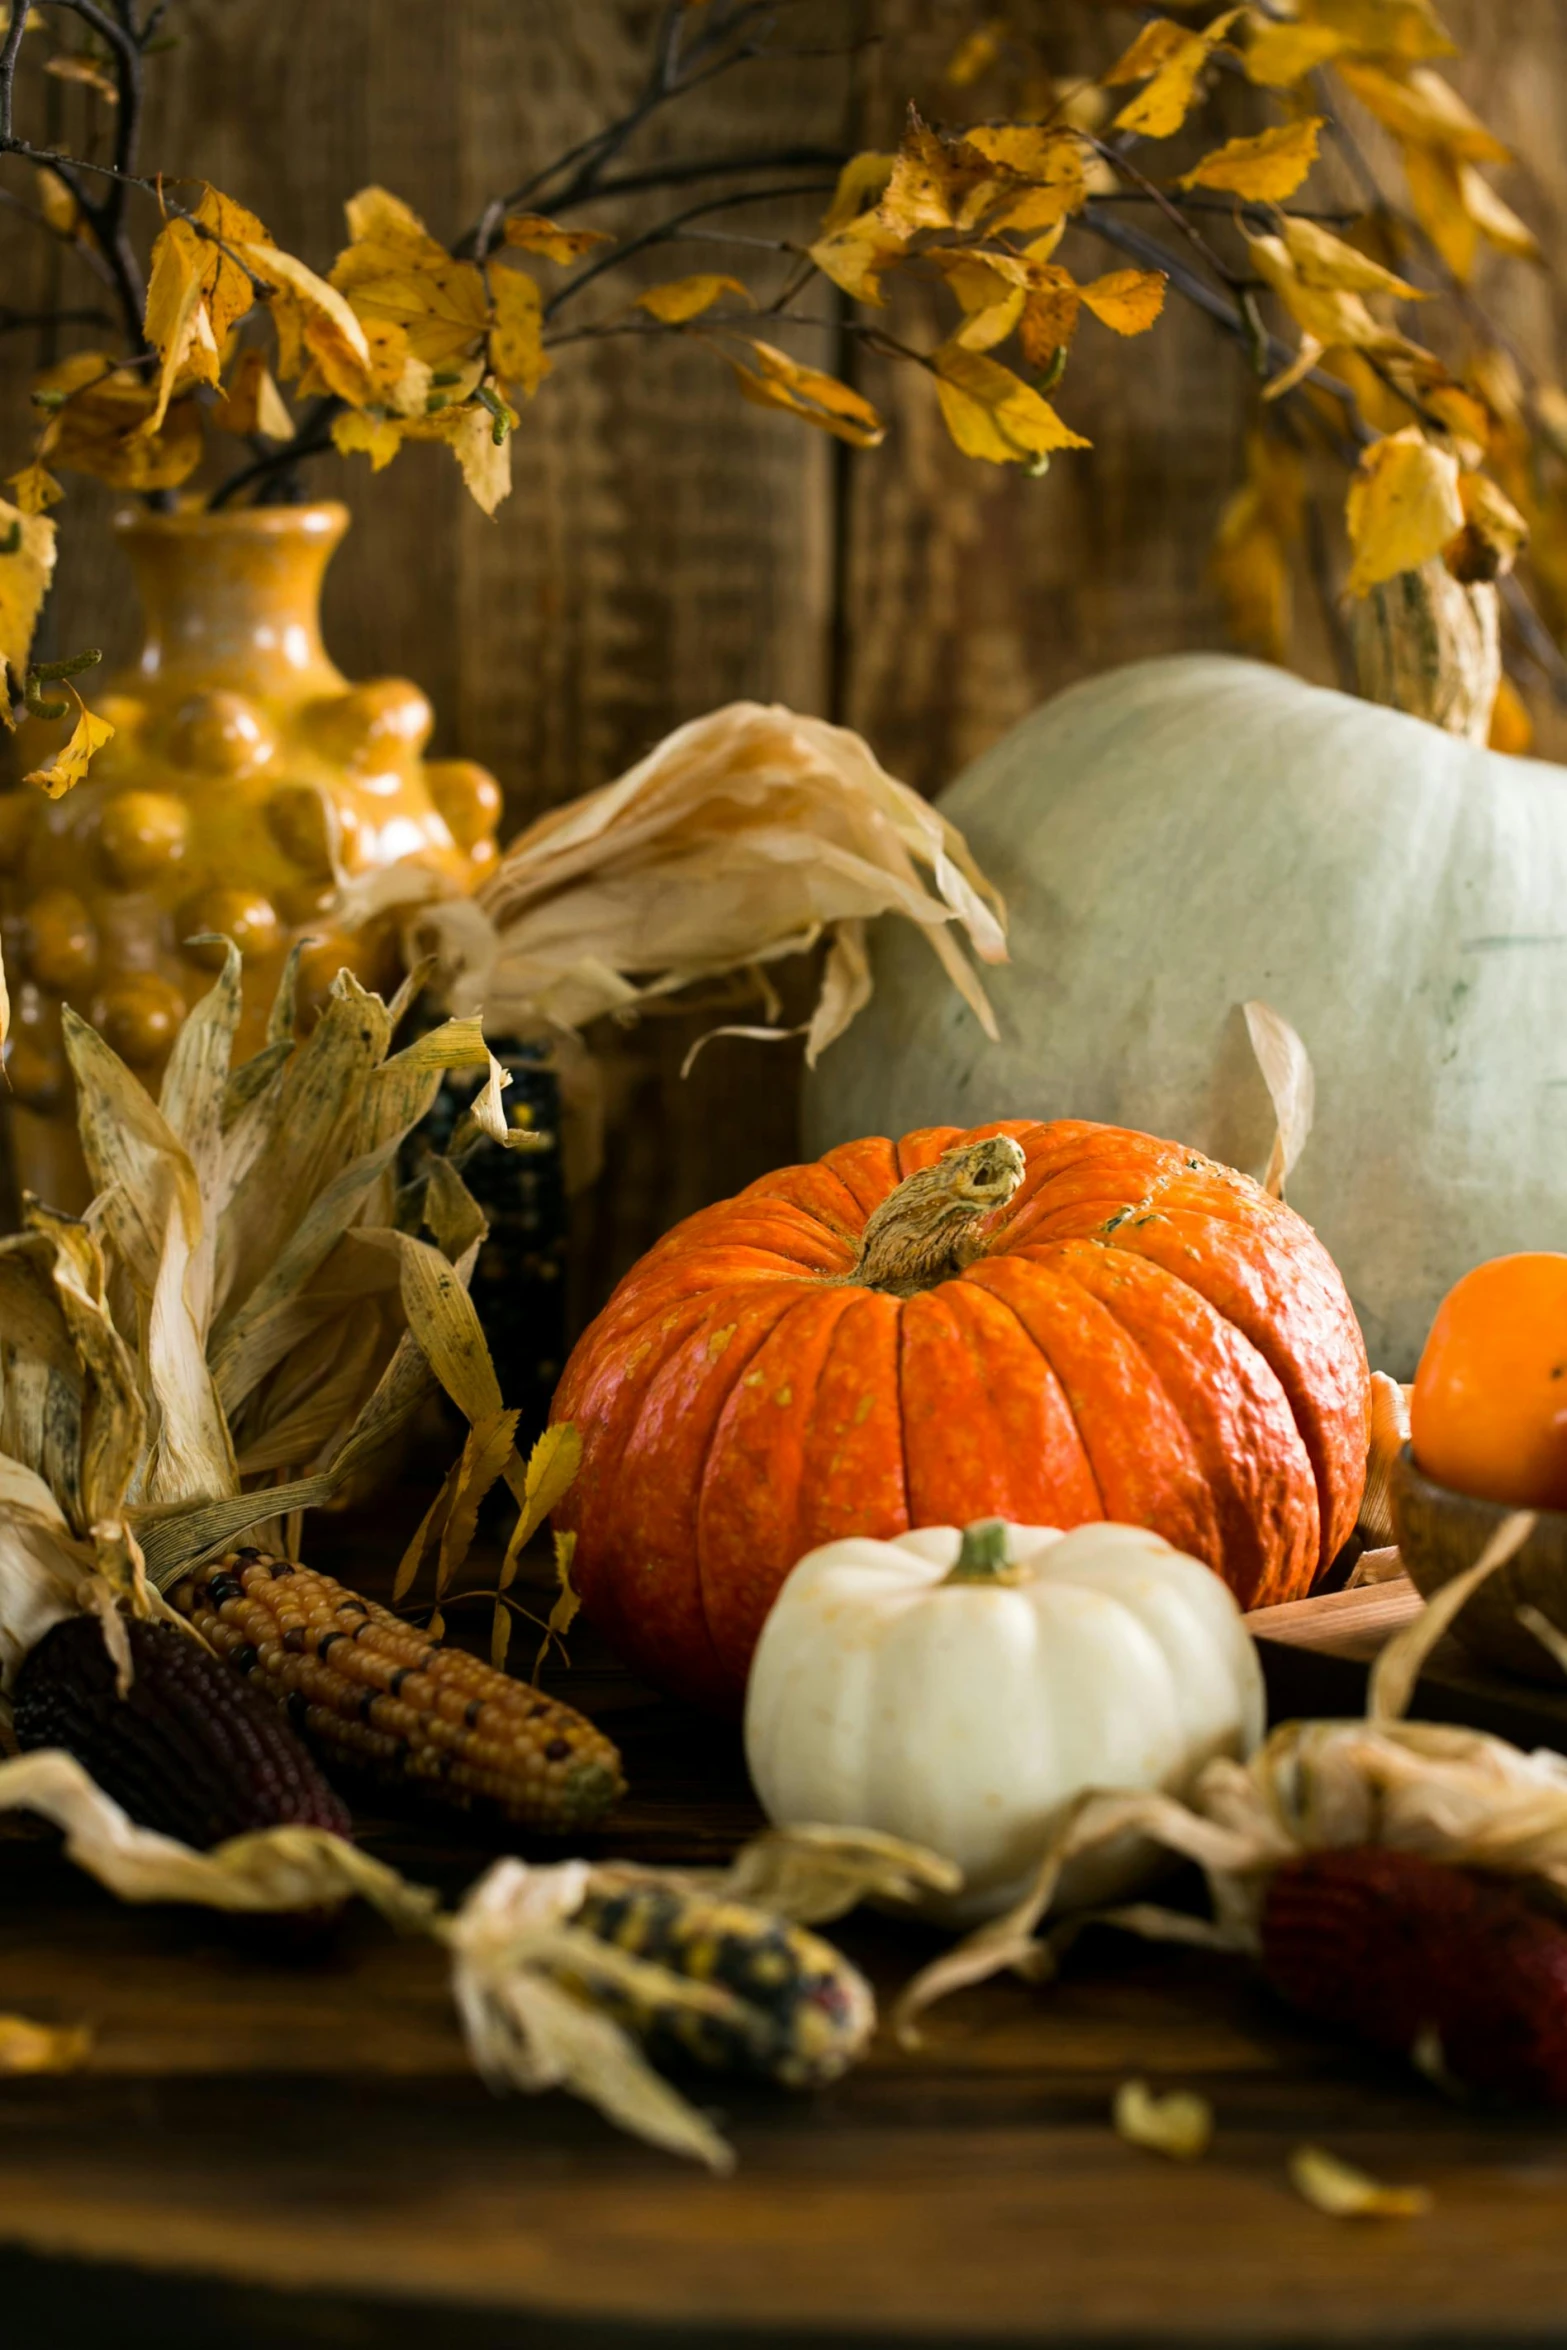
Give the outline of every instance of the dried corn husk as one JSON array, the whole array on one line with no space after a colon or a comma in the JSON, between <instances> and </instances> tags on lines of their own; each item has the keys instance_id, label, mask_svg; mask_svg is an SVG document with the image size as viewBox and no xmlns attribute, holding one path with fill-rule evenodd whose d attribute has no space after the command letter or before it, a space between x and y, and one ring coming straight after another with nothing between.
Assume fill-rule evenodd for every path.
<instances>
[{"instance_id":1,"label":"dried corn husk","mask_svg":"<svg viewBox=\"0 0 1567 2350\"><path fill-rule=\"evenodd\" d=\"M1207 1879L1213 1917L1208 1921L1144 1903L1102 1914L1110 1921L1144 1934L1256 1955L1269 1878L1275 1869L1309 1852L1373 1844L1457 1866L1534 1879L1567 1903L1567 1758L1545 1748L1528 1753L1482 1731L1402 1719L1423 1662L1474 1588L1510 1558L1533 1524L1528 1512L1507 1519L1475 1567L1452 1583L1384 1651L1373 1673L1366 1720L1283 1723L1247 1764L1218 1757L1203 1770L1189 1804L1163 1794L1092 1792L1079 1799L1022 1900L922 1971L898 2002L899 2030L912 2040L916 2016L940 1999L1008 1967L1035 1978L1049 1975L1059 1951L1085 1920L1075 1919L1038 1939L1068 1861L1127 1835L1142 1835L1200 1866Z\"/></svg>"},{"instance_id":2,"label":"dried corn husk","mask_svg":"<svg viewBox=\"0 0 1567 2350\"><path fill-rule=\"evenodd\" d=\"M866 919L893 911L919 926L988 1036L996 1033L992 1011L953 930L960 927L983 962L1006 960L1003 906L954 827L918 795L886 773L857 734L779 707L740 702L681 727L619 780L549 813L516 839L474 901L432 906L416 919L416 936L440 957L453 1010L482 1013L493 1028L572 1032L602 1013L626 1013L700 981L760 967L831 940L820 995L805 1034L812 1063L870 997L872 982L863 938ZM781 1035L772 1021L739 1033Z\"/></svg>"},{"instance_id":3,"label":"dried corn husk","mask_svg":"<svg viewBox=\"0 0 1567 2350\"><path fill-rule=\"evenodd\" d=\"M485 1221L451 1163L436 1161L415 1185L399 1187L396 1152L452 1067L488 1071L472 1113L479 1131L516 1148L532 1139L506 1128L499 1094L505 1080L473 1019L451 1020L397 1051L393 1039L419 978L388 1005L341 972L308 1040L294 1037L294 963L284 976L263 1050L231 1069L240 998L240 959L231 946L218 980L181 1029L156 1103L95 1031L66 1009L66 1041L77 1083L82 1144L97 1193L80 1222L29 1201L24 1232L0 1243L0 1688L47 1626L74 1607L102 1604L112 1646L115 1602L146 1613L183 1569L240 1533L332 1496L371 1468L437 1375L471 1417L499 1415L502 1401L466 1287ZM528 1487L507 1425L498 1467L522 1501Z\"/></svg>"},{"instance_id":4,"label":"dried corn husk","mask_svg":"<svg viewBox=\"0 0 1567 2350\"><path fill-rule=\"evenodd\" d=\"M436 1895L326 1831L294 1826L260 1830L201 1853L132 1821L69 1754L44 1748L0 1764L0 1811L26 1810L61 1828L68 1857L124 1901L188 1903L232 1914L297 1913L334 1908L357 1895L401 1932L431 1934L451 1953L453 1997L476 2067L493 2086L531 2091L560 2087L591 2102L620 2128L721 2171L732 2168L732 2153L716 2128L652 2068L629 2035L592 2003L591 1986L618 1984L691 2009L717 2013L739 2005L725 1989L641 1960L572 1924L591 1890L635 1880L742 1899L801 1925L836 1917L860 1898L951 1884L950 1864L891 1838L807 1830L796 1853L787 1832L771 1832L724 1871L660 1871L569 1861L540 1867L505 1858L490 1868L454 1913L444 1912ZM586 1989L565 1989L562 1973Z\"/></svg>"}]
</instances>

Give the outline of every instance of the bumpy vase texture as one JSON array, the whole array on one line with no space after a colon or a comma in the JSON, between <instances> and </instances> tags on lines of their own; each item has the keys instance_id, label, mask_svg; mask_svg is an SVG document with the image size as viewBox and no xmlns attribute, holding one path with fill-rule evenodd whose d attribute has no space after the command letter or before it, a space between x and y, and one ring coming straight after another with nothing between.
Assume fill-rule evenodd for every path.
<instances>
[{"instance_id":1,"label":"bumpy vase texture","mask_svg":"<svg viewBox=\"0 0 1567 2350\"><path fill-rule=\"evenodd\" d=\"M396 978L396 920L384 916L351 933L333 915L338 885L386 865L414 860L466 891L493 866L500 791L487 771L466 760L425 761L433 712L416 685L396 677L350 685L326 655L318 628L321 577L349 519L340 504L222 512L126 513L118 522L137 575L147 633L138 661L90 697L116 730L83 783L54 804L21 783L0 793L0 894L14 1017L7 1062L12 1155L19 1184L70 1210L86 1198L60 1016L66 1001L93 1023L154 1093L186 1012L209 989L228 937L243 954L244 1006L236 1060L257 1049L289 945L306 937L299 998L304 1016L342 965L377 987ZM24 727L16 773L42 756L42 727Z\"/></svg>"}]
</instances>

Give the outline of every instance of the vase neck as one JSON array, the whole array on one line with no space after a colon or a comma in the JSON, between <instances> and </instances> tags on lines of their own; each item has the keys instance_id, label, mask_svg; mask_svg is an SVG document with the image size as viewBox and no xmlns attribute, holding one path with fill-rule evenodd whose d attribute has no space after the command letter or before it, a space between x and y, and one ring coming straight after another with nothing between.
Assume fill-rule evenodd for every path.
<instances>
[{"instance_id":1,"label":"vase neck","mask_svg":"<svg viewBox=\"0 0 1567 2350\"><path fill-rule=\"evenodd\" d=\"M116 524L132 561L143 613L144 638L135 666L139 679L208 684L216 673L237 689L276 695L340 690L344 682L325 652L320 633L320 595L325 568L347 525L346 509L337 504L202 514L130 513Z\"/></svg>"}]
</instances>

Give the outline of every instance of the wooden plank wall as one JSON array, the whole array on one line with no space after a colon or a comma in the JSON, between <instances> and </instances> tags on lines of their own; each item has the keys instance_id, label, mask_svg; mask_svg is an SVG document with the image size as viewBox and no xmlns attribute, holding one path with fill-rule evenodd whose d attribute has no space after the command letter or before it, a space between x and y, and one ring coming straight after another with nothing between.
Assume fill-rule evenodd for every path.
<instances>
[{"instance_id":1,"label":"wooden plank wall","mask_svg":"<svg viewBox=\"0 0 1567 2350\"><path fill-rule=\"evenodd\" d=\"M501 777L513 822L613 776L672 726L734 695L777 698L860 726L892 770L931 791L1038 700L1073 679L1123 659L1224 641L1206 564L1214 517L1235 477L1251 390L1240 362L1201 320L1174 308L1133 362L1106 335L1083 336L1061 404L1096 445L1037 482L965 463L947 443L923 380L868 363L861 377L894 426L882 452L857 458L736 398L724 370L698 347L604 343L568 355L525 419L514 496L491 524L463 498L445 451L414 448L372 484L362 464L323 463L318 488L349 500L356 523L329 583L328 640L350 674L411 673L436 702L441 748L482 759ZM145 152L150 164L208 177L259 211L281 243L323 267L339 244L343 196L373 180L397 189L443 234L622 107L635 87L656 8L639 0L178 0L181 45L157 67ZM716 1043L683 1085L675 1072L700 1021L659 1021L610 1045L611 1165L585 1212L578 1253L588 1298L673 1218L790 1154L796 1047ZM829 0L823 24L869 37L853 57L811 55L744 71L657 128L639 151L887 142L910 95L936 116L954 109L940 76L960 31L980 13L965 0ZM1455 77L1529 164L1509 189L1557 255L1567 210L1567 0L1443 0L1468 55ZM52 623L62 641L128 651L136 632L123 565L105 531L110 499L73 480ZM1058 72L1101 64L1126 40L1136 13L1086 0L1028 0L1015 11ZM1506 324L1532 352L1561 351L1561 301L1535 273L1514 269L1501 305ZM57 266L0 214L5 299L29 307ZM0 339L0 415L9 448L20 445L31 337ZM691 245L673 268L733 265L747 255ZM1328 637L1318 629L1309 664L1328 675Z\"/></svg>"}]
</instances>

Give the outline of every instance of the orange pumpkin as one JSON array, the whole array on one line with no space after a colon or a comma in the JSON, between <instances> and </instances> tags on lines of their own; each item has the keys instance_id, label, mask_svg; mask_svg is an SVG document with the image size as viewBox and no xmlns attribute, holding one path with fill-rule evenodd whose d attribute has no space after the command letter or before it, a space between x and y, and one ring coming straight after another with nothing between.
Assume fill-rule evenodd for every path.
<instances>
[{"instance_id":1,"label":"orange pumpkin","mask_svg":"<svg viewBox=\"0 0 1567 2350\"><path fill-rule=\"evenodd\" d=\"M1411 1403L1412 1444L1419 1467L1436 1482L1469 1494L1514 1506L1567 1510L1567 1254L1528 1251L1495 1259L1474 1268L1453 1287L1438 1310L1420 1360Z\"/></svg>"},{"instance_id":2,"label":"orange pumpkin","mask_svg":"<svg viewBox=\"0 0 1567 2350\"><path fill-rule=\"evenodd\" d=\"M839 1146L817 1163L780 1170L677 1226L629 1274L572 1353L553 1408L582 1432L583 1468L556 1521L577 1534L575 1577L586 1611L644 1676L674 1693L726 1708L738 1702L760 1627L785 1574L809 1548L854 1533L887 1538L915 1525L1001 1518L1064 1528L1103 1518L1147 1526L1220 1571L1245 1606L1300 1597L1352 1531L1362 1490L1369 1418L1369 1376L1359 1328L1335 1266L1307 1224L1249 1179L1179 1146L1116 1128L1061 1121L937 1129Z\"/></svg>"}]
</instances>

